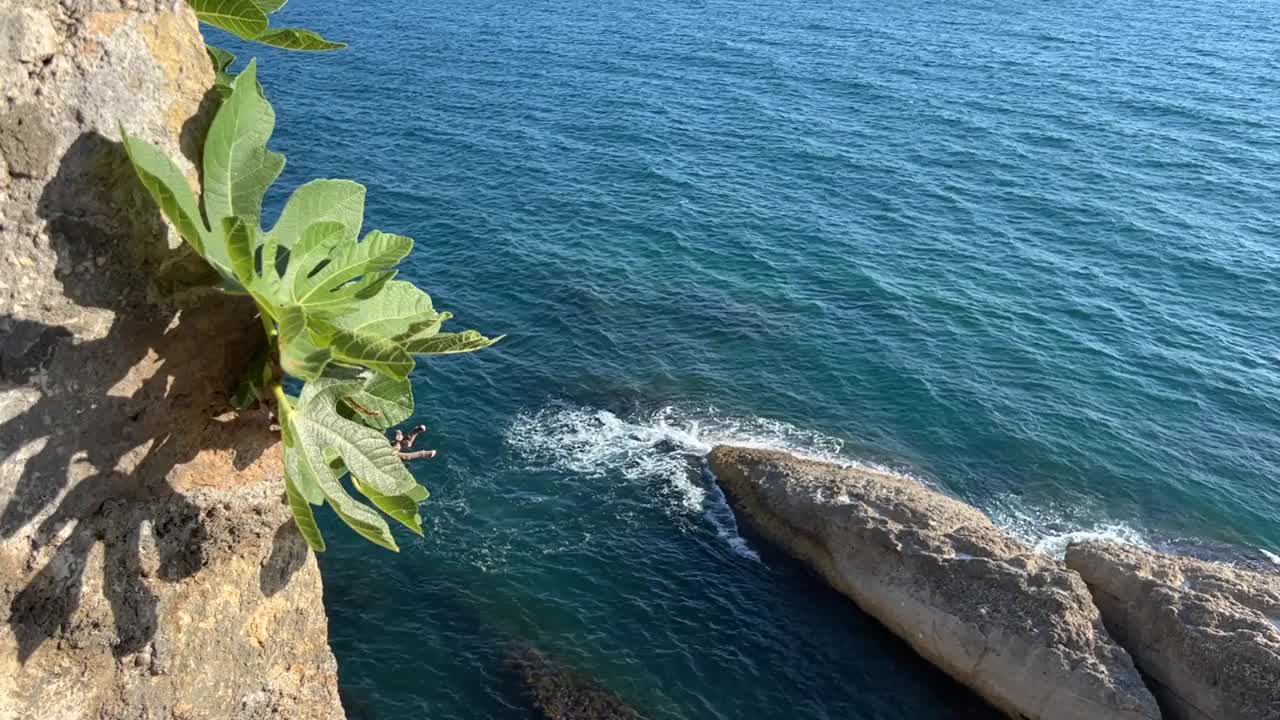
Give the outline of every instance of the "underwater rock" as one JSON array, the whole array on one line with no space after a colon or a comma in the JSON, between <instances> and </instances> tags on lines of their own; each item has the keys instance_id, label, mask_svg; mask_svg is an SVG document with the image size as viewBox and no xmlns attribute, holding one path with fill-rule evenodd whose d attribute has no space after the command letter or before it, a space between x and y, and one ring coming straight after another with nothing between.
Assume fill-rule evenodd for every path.
<instances>
[{"instance_id":1,"label":"underwater rock","mask_svg":"<svg viewBox=\"0 0 1280 720\"><path fill-rule=\"evenodd\" d=\"M532 706L548 720L641 720L642 716L630 707L615 694L586 677L528 645L516 645L508 652L508 664L519 676Z\"/></svg>"}]
</instances>

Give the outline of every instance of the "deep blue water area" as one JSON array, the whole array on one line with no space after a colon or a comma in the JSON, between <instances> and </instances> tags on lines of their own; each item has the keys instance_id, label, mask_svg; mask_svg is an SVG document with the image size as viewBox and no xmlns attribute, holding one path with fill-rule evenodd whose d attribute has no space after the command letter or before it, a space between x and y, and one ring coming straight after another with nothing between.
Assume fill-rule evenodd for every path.
<instances>
[{"instance_id":1,"label":"deep blue water area","mask_svg":"<svg viewBox=\"0 0 1280 720\"><path fill-rule=\"evenodd\" d=\"M402 532L399 556L369 546L322 512L330 549L321 558L333 645L350 716L377 720L530 717L502 656L511 645L531 644L594 677L652 718L929 720L993 715L790 560L742 534L698 458L716 441L765 445L905 472L975 504L1025 540L1055 554L1069 538L1098 534L1268 563L1280 548L1280 42L1280 5L1247 1L1139 2L712 0L706 2L419 0L294 0L276 17L352 43L341 53L304 56L225 42L261 62L260 78L279 115L275 146L290 159L277 196L311 177L351 177L369 186L366 226L413 236L418 243L405 271L466 326L509 337L487 352L421 364L414 376L420 415L442 457L413 466L430 491L424 540Z\"/></svg>"}]
</instances>

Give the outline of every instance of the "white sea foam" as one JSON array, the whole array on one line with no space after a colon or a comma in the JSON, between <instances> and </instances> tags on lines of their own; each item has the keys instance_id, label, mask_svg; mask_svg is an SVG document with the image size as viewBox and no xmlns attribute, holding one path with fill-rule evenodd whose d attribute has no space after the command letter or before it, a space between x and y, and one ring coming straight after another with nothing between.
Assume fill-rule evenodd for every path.
<instances>
[{"instance_id":1,"label":"white sea foam","mask_svg":"<svg viewBox=\"0 0 1280 720\"><path fill-rule=\"evenodd\" d=\"M1280 556L1267 550L1262 548L1258 548L1259 552L1274 564L1280 565Z\"/></svg>"},{"instance_id":2,"label":"white sea foam","mask_svg":"<svg viewBox=\"0 0 1280 720\"><path fill-rule=\"evenodd\" d=\"M799 456L848 466L857 465L907 476L909 472L847 457L842 439L765 418L723 416L712 408L690 409L671 407L623 418L606 410L577 406L553 406L519 415L507 431L507 442L530 466L569 472L589 478L616 476L630 482L657 483L659 492L670 500L673 511L702 517L737 553L759 559L738 532L737 523L718 486L690 470L689 457L704 457L714 445L723 444L784 450ZM1061 559L1071 542L1099 539L1150 547L1143 533L1125 524L1111 521L1082 522L1054 509L1029 509L1016 499L1003 498L982 507L999 526L1046 555ZM1263 552L1280 565L1280 557ZM914 479L932 485L925 477Z\"/></svg>"},{"instance_id":3,"label":"white sea foam","mask_svg":"<svg viewBox=\"0 0 1280 720\"><path fill-rule=\"evenodd\" d=\"M1082 522L1064 512L1051 508L1029 509L1019 501L1006 498L993 502L990 507L984 508L997 526L1033 547L1036 551L1060 560L1064 558L1068 546L1073 543L1091 540L1101 540L1150 548L1150 544L1143 533L1125 523L1106 520Z\"/></svg>"},{"instance_id":4,"label":"white sea foam","mask_svg":"<svg viewBox=\"0 0 1280 720\"><path fill-rule=\"evenodd\" d=\"M689 458L705 456L716 444L783 449L800 456L848 464L850 460L840 456L844 444L840 439L767 418L737 418L720 415L713 408L689 409L666 407L654 412L623 418L606 410L575 406L555 406L519 415L508 429L506 441L531 466L570 472L593 479L613 475L631 482L658 483L660 492L672 500L674 511L700 515L737 554L759 560L738 532L737 523L719 488L690 470Z\"/></svg>"}]
</instances>

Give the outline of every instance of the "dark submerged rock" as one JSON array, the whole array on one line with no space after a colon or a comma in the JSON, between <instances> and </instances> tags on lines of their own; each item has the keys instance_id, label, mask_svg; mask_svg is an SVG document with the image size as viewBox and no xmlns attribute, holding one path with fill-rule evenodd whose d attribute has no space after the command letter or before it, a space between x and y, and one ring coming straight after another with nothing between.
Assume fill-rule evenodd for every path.
<instances>
[{"instance_id":1,"label":"dark submerged rock","mask_svg":"<svg viewBox=\"0 0 1280 720\"><path fill-rule=\"evenodd\" d=\"M642 716L615 694L594 681L528 645L517 644L508 651L507 664L518 674L530 704L548 720L641 720Z\"/></svg>"}]
</instances>

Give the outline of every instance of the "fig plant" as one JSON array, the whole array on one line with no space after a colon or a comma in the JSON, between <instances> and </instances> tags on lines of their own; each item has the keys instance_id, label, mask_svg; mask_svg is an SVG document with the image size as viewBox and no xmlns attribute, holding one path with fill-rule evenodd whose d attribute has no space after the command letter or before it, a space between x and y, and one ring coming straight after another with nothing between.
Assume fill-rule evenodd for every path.
<instances>
[{"instance_id":1,"label":"fig plant","mask_svg":"<svg viewBox=\"0 0 1280 720\"><path fill-rule=\"evenodd\" d=\"M283 8L288 0L187 0L200 21L219 28L243 40L253 41L288 50L307 51L327 51L345 48L346 43L327 40L314 31L302 28L270 28L268 16ZM227 50L206 44L206 48L215 72L215 89L224 99L230 92L233 77L229 72L229 67L235 60L235 56Z\"/></svg>"},{"instance_id":2,"label":"fig plant","mask_svg":"<svg viewBox=\"0 0 1280 720\"><path fill-rule=\"evenodd\" d=\"M268 16L283 8L288 0L187 0L199 20L231 33L244 40L254 41L284 49L308 51L326 51L346 47L345 43L329 41L313 31L301 28L271 28Z\"/></svg>"},{"instance_id":3,"label":"fig plant","mask_svg":"<svg viewBox=\"0 0 1280 720\"><path fill-rule=\"evenodd\" d=\"M393 445L384 433L411 416L415 405L409 378L417 356L471 352L499 341L474 331L442 332L452 314L434 309L430 296L410 282L395 279L397 264L411 252L412 239L372 229L360 239L366 189L355 181L316 179L296 188L270 230L260 227L263 196L282 171L285 157L266 148L276 117L256 78L256 61L233 79L208 131L202 155L203 194L198 201L181 170L161 150L121 129L125 147L138 177L185 241L219 273L222 291L249 295L257 306L267 341L232 401L244 408L259 402L273 404L284 444L284 477L287 500L300 531L316 552L325 548L311 507L327 503L344 522L366 539L392 550L399 549L380 510L421 535L419 504L428 494L406 469L402 459L417 456L399 436ZM286 389L286 375L302 382L297 396ZM352 497L342 481L344 477L373 507Z\"/></svg>"}]
</instances>

